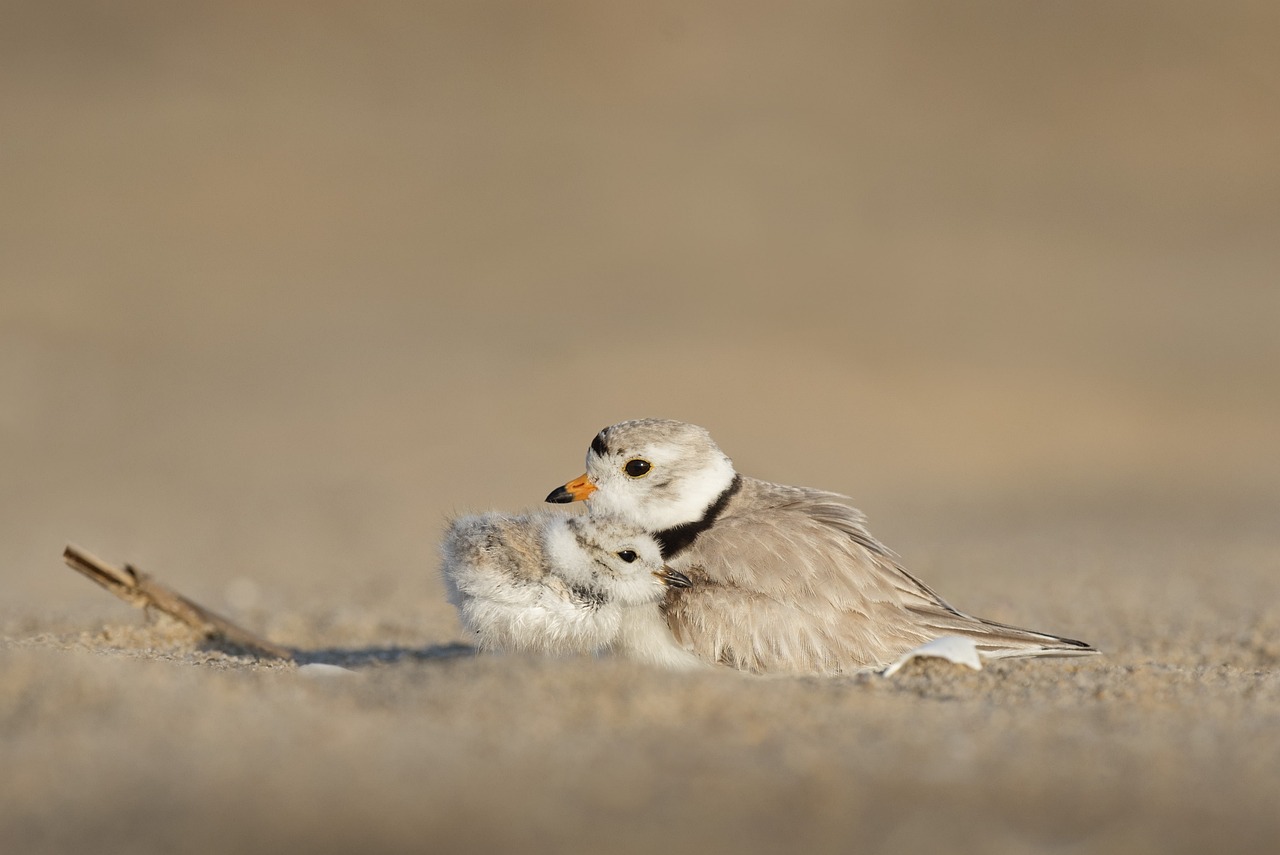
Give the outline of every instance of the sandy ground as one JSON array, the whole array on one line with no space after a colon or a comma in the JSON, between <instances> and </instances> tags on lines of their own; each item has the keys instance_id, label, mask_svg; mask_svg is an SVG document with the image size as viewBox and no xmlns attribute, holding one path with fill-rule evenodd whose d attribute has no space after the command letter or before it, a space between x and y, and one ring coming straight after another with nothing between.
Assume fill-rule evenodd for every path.
<instances>
[{"instance_id":1,"label":"sandy ground","mask_svg":"<svg viewBox=\"0 0 1280 855\"><path fill-rule=\"evenodd\" d=\"M323 4L5 3L0 6L0 829L6 852L450 851L1273 852L1280 832L1280 241L1280 16L1269 3L1027 4L327 3ZM1002 663L979 673L929 663L893 679L753 679L730 673L666 674L621 661L474 656L441 593L434 553L446 518L463 510L527 508L581 470L586 444L601 425L648 414L704 423L746 473L851 493L907 565L957 605L987 617L1090 640L1107 653L1094 661ZM349 665L357 674L320 678L201 645L112 599L61 565L66 542L141 568L314 661Z\"/></svg>"}]
</instances>

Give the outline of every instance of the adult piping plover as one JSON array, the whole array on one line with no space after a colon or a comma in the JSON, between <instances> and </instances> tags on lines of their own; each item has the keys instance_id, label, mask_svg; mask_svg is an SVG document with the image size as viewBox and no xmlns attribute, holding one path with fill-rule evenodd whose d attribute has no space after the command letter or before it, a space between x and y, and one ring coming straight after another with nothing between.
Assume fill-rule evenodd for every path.
<instances>
[{"instance_id":1,"label":"adult piping plover","mask_svg":"<svg viewBox=\"0 0 1280 855\"><path fill-rule=\"evenodd\" d=\"M686 577L664 565L656 540L633 524L595 515L572 517L556 514L510 516L497 513L459 518L451 524L442 543L442 573L449 601L458 609L463 625L476 635L482 650L566 654L611 651L654 664L677 668L702 667L701 661L676 643L658 607L668 587L690 584Z\"/></svg>"},{"instance_id":2,"label":"adult piping plover","mask_svg":"<svg viewBox=\"0 0 1280 855\"><path fill-rule=\"evenodd\" d=\"M662 609L674 637L701 659L759 673L838 673L883 666L932 639L949 635L970 637L985 658L1089 655L1098 651L1083 642L1004 625L962 613L899 565L897 557L868 532L863 514L848 504L848 497L815 489L774 484L740 475L702 427L670 420L646 419L623 422L604 429L593 439L586 459L587 473L550 493L547 502L564 503L590 498L587 510L624 519L653 534L668 565L684 574L693 585L668 591Z\"/></svg>"}]
</instances>

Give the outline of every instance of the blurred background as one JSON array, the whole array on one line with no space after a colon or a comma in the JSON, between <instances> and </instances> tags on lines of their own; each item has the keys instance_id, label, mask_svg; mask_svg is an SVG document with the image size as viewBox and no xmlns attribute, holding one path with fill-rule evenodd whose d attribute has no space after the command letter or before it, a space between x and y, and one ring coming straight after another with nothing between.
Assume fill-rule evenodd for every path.
<instances>
[{"instance_id":1,"label":"blurred background","mask_svg":"<svg viewBox=\"0 0 1280 855\"><path fill-rule=\"evenodd\" d=\"M0 769L0 836L23 852L394 851L666 851L1141 852L1274 851L1280 668L1280 8L1275 2L433 2L0 2ZM647 415L705 424L744 473L849 493L905 564L958 606L990 618L1090 640L1106 657L918 672L899 681L746 680L731 674L675 675L617 661L431 656L463 636L437 579L437 545L448 516L468 510L537 508L550 489L576 476L599 427ZM138 567L278 642L369 666L336 683L184 646L61 566L66 542Z\"/></svg>"},{"instance_id":2,"label":"blurred background","mask_svg":"<svg viewBox=\"0 0 1280 855\"><path fill-rule=\"evenodd\" d=\"M1139 513L1249 507L1277 494L1280 374L1280 12L1272 3L1010 3L318 3L4 2L0 16L0 559L11 614L102 598L59 565L65 541L152 570L221 606L383 604L405 622L438 597L434 554L444 520L456 511L536 506L551 488L580 473L588 440L604 424L656 415L705 424L746 473L850 493L871 516L876 532L911 559L911 539L995 513Z\"/></svg>"}]
</instances>

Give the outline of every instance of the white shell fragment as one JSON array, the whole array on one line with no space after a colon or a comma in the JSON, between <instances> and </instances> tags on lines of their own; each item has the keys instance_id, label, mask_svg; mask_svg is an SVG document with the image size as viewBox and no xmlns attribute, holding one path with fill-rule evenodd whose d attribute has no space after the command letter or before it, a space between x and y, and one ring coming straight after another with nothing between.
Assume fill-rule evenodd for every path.
<instances>
[{"instance_id":1,"label":"white shell fragment","mask_svg":"<svg viewBox=\"0 0 1280 855\"><path fill-rule=\"evenodd\" d=\"M329 678L329 677L353 675L358 672L341 666L323 663L310 663L298 667L299 674L309 677Z\"/></svg>"},{"instance_id":2,"label":"white shell fragment","mask_svg":"<svg viewBox=\"0 0 1280 855\"><path fill-rule=\"evenodd\" d=\"M883 677L891 677L910 661L917 658L941 658L956 664L963 665L975 670L982 670L981 660L974 639L957 636L944 636L928 642L904 654L881 672Z\"/></svg>"}]
</instances>

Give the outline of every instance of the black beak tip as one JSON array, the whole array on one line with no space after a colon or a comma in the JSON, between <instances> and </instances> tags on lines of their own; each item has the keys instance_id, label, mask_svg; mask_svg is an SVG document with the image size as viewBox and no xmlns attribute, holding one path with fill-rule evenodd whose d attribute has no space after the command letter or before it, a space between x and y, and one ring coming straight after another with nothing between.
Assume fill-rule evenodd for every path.
<instances>
[{"instance_id":1,"label":"black beak tip","mask_svg":"<svg viewBox=\"0 0 1280 855\"><path fill-rule=\"evenodd\" d=\"M687 589L692 587L692 581L684 574L670 568L666 568L664 572L664 580L668 586Z\"/></svg>"},{"instance_id":2,"label":"black beak tip","mask_svg":"<svg viewBox=\"0 0 1280 855\"><path fill-rule=\"evenodd\" d=\"M546 497L545 502L549 503L564 504L573 502L573 497L563 485L555 489Z\"/></svg>"}]
</instances>

